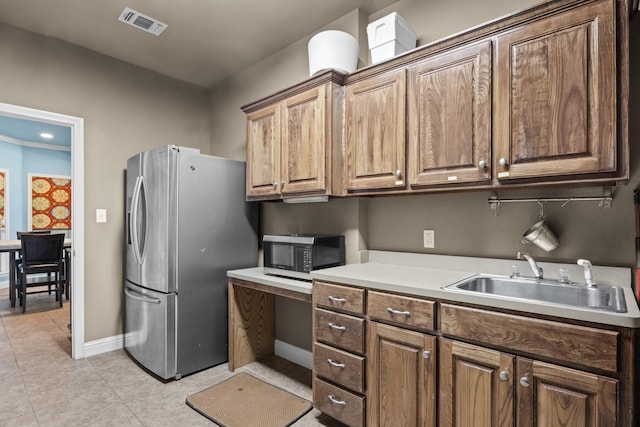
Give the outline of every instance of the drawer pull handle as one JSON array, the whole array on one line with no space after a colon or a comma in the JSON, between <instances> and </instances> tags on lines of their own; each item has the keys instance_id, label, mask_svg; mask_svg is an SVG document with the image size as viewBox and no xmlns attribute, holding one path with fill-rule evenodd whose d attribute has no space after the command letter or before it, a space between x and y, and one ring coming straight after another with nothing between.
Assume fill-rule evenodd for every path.
<instances>
[{"instance_id":1,"label":"drawer pull handle","mask_svg":"<svg viewBox=\"0 0 640 427\"><path fill-rule=\"evenodd\" d=\"M344 369L346 365L343 363L338 362L331 360L333 359L328 358L327 361L331 366L339 368Z\"/></svg>"},{"instance_id":2,"label":"drawer pull handle","mask_svg":"<svg viewBox=\"0 0 640 427\"><path fill-rule=\"evenodd\" d=\"M344 326L337 325L334 323L333 322L329 322L328 325L330 327L337 330L344 331L346 330L346 327Z\"/></svg>"},{"instance_id":3,"label":"drawer pull handle","mask_svg":"<svg viewBox=\"0 0 640 427\"><path fill-rule=\"evenodd\" d=\"M346 403L345 401L336 399L333 395L328 395L329 400L333 403L339 405L346 405Z\"/></svg>"},{"instance_id":4,"label":"drawer pull handle","mask_svg":"<svg viewBox=\"0 0 640 427\"><path fill-rule=\"evenodd\" d=\"M335 297L331 295L329 295L328 298L331 302L338 303L344 303L346 302L346 298L341 298Z\"/></svg>"},{"instance_id":5,"label":"drawer pull handle","mask_svg":"<svg viewBox=\"0 0 640 427\"><path fill-rule=\"evenodd\" d=\"M388 307L387 310L387 312L393 315L403 315L408 317L411 314L410 311L404 311L396 310L390 307Z\"/></svg>"}]
</instances>

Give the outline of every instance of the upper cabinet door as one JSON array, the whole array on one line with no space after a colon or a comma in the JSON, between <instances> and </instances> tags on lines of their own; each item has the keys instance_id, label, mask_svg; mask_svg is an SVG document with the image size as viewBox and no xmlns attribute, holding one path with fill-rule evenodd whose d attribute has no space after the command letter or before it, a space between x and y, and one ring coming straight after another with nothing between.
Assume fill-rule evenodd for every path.
<instances>
[{"instance_id":1,"label":"upper cabinet door","mask_svg":"<svg viewBox=\"0 0 640 427\"><path fill-rule=\"evenodd\" d=\"M287 99L283 103L281 159L282 193L284 194L320 190L326 190L326 159L327 139L331 132L325 131L326 119L326 96L327 84L312 89ZM329 150L332 145L328 145Z\"/></svg>"},{"instance_id":2,"label":"upper cabinet door","mask_svg":"<svg viewBox=\"0 0 640 427\"><path fill-rule=\"evenodd\" d=\"M405 107L406 73L403 69L394 72L366 79L347 86L345 103L346 131L346 190L405 188Z\"/></svg>"},{"instance_id":3,"label":"upper cabinet door","mask_svg":"<svg viewBox=\"0 0 640 427\"><path fill-rule=\"evenodd\" d=\"M265 107L248 115L247 120L247 197L254 196L267 196L279 193L280 181L280 109L278 104Z\"/></svg>"},{"instance_id":4,"label":"upper cabinet door","mask_svg":"<svg viewBox=\"0 0 640 427\"><path fill-rule=\"evenodd\" d=\"M408 126L409 136L408 165L409 185L427 185L463 182L475 182L490 181L491 175L490 143L491 139L491 41L484 42L433 56L409 68L409 86L408 95L409 107Z\"/></svg>"},{"instance_id":5,"label":"upper cabinet door","mask_svg":"<svg viewBox=\"0 0 640 427\"><path fill-rule=\"evenodd\" d=\"M615 171L617 166L616 131L616 79L615 0L601 0L554 16L525 24L497 37L497 62L495 86L495 117L494 166L499 180Z\"/></svg>"}]
</instances>

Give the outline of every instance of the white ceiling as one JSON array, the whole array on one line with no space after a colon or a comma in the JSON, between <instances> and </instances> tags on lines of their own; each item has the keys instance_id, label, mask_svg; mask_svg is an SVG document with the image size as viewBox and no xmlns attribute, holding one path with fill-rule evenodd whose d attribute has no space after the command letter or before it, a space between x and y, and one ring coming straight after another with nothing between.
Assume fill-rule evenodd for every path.
<instances>
[{"instance_id":1,"label":"white ceiling","mask_svg":"<svg viewBox=\"0 0 640 427\"><path fill-rule=\"evenodd\" d=\"M18 27L72 43L171 77L205 87L210 87L227 76L255 63L357 8L370 15L397 0L0 0L0 21ZM126 6L161 21L169 26L159 37L118 21L118 17Z\"/></svg>"}]
</instances>

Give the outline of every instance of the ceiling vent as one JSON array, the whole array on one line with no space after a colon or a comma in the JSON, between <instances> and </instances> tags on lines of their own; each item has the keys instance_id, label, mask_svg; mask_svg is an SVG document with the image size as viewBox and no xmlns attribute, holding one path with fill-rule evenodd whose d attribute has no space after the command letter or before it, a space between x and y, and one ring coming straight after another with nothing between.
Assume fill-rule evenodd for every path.
<instances>
[{"instance_id":1,"label":"ceiling vent","mask_svg":"<svg viewBox=\"0 0 640 427\"><path fill-rule=\"evenodd\" d=\"M166 29L168 25L158 20L145 15L130 8L126 7L119 17L118 20L138 28L155 35L158 36Z\"/></svg>"}]
</instances>

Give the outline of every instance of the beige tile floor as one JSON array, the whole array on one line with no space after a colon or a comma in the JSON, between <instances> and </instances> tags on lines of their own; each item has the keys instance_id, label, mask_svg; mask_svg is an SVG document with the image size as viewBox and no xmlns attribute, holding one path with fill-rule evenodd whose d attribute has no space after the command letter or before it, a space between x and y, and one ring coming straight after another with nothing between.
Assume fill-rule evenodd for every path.
<instances>
[{"instance_id":1,"label":"beige tile floor","mask_svg":"<svg viewBox=\"0 0 640 427\"><path fill-rule=\"evenodd\" d=\"M150 375L131 360L123 349L78 360L71 359L71 345L69 328L69 302L65 301L63 308L59 308L53 296L41 294L28 297L27 313L22 314L19 307L11 309L7 289L0 289L0 426L193 426L216 425L184 404L186 397L213 385L233 375L224 364L185 377L178 381L163 382ZM275 357L263 362L256 362L239 369L305 398L311 400L311 374L309 370ZM313 409L293 425L297 427L341 425Z\"/></svg>"}]
</instances>

